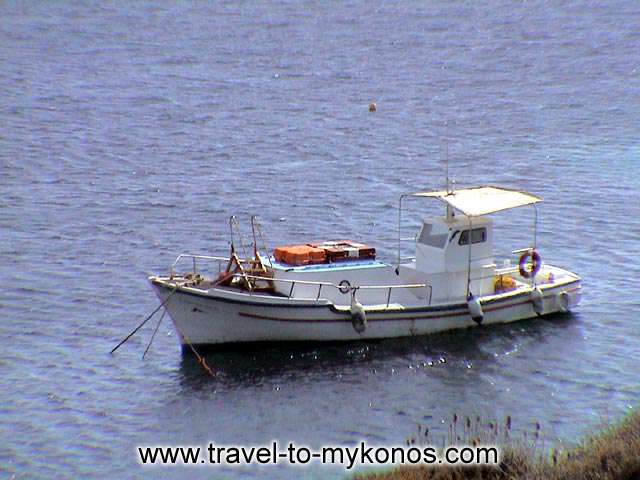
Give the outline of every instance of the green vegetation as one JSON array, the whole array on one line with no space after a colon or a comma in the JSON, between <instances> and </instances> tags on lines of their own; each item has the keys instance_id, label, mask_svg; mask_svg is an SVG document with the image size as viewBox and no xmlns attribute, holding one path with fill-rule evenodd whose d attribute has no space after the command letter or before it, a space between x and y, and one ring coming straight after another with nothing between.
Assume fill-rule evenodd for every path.
<instances>
[{"instance_id":1,"label":"green vegetation","mask_svg":"<svg viewBox=\"0 0 640 480\"><path fill-rule=\"evenodd\" d=\"M577 447L569 450L555 450L541 454L540 446L536 442L540 441L540 425L536 424L533 446L508 439L512 420L507 418L500 439L507 440L502 450L501 464L497 466L455 467L403 467L385 472L355 475L354 480L469 480L473 479L494 480L579 480L587 479L618 480L640 480L640 412L634 412L619 423L594 436L590 437ZM466 418L461 427L464 431L462 438L455 433L457 419L454 415L454 420L450 426L450 438L460 439L472 444L494 440L498 440L498 426L492 422L478 435L479 418L475 423ZM412 438L410 444L416 441Z\"/></svg>"}]
</instances>

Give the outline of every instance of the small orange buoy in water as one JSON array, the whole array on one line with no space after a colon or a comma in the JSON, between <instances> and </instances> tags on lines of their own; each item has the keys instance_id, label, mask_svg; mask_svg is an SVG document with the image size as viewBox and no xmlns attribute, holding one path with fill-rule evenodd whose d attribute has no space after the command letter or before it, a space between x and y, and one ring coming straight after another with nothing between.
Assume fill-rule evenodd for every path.
<instances>
[{"instance_id":1,"label":"small orange buoy in water","mask_svg":"<svg viewBox=\"0 0 640 480\"><path fill-rule=\"evenodd\" d=\"M369 105L369 111L372 112L376 112L377 108L376 104L375 102L371 102Z\"/></svg>"}]
</instances>

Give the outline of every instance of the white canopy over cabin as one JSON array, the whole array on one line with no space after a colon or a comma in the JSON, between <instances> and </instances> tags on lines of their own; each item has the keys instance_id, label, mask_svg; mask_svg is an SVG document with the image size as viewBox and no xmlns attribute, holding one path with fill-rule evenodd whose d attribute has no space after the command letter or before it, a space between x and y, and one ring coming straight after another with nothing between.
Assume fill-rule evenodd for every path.
<instances>
[{"instance_id":1,"label":"white canopy over cabin","mask_svg":"<svg viewBox=\"0 0 640 480\"><path fill-rule=\"evenodd\" d=\"M468 217L474 217L481 216L523 206L535 204L542 201L542 198L523 191L514 190L491 186L476 187L451 191L419 192L410 194L407 196L420 197L428 197L437 198L462 213Z\"/></svg>"}]
</instances>

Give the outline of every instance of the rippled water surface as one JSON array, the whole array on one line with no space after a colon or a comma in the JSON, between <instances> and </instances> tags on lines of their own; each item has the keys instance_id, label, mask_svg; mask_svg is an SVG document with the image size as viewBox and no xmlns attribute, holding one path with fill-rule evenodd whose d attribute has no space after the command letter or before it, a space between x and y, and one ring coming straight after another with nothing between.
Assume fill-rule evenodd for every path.
<instances>
[{"instance_id":1,"label":"rippled water surface","mask_svg":"<svg viewBox=\"0 0 640 480\"><path fill-rule=\"evenodd\" d=\"M3 2L0 13L0 476L22 478L136 478L144 475L171 478L342 478L341 470L321 469L140 469L133 447L142 444L256 443L291 440L316 447L328 443L402 444L423 423L438 433L454 412L498 418L511 414L519 430L540 421L550 441L572 441L637 406L640 399L640 300L637 280L640 275L640 127L640 10L636 2L356 2L255 2L151 4L64 2ZM442 186L445 144L449 151L451 174L459 184L495 183L530 190L546 198L540 212L539 242L544 260L576 270L584 279L584 302L574 315L413 339L334 345L291 345L207 355L219 376L211 379L190 356L183 356L167 322L144 361L139 359L153 328L151 324L113 356L107 352L157 305L145 275L166 270L179 252L227 253L227 216L260 214L272 244L320 238L350 237L374 244L384 260L395 255L396 202L399 193ZM505 244L525 237L530 211L498 217ZM370 101L377 102L378 112L368 113Z\"/></svg>"}]
</instances>

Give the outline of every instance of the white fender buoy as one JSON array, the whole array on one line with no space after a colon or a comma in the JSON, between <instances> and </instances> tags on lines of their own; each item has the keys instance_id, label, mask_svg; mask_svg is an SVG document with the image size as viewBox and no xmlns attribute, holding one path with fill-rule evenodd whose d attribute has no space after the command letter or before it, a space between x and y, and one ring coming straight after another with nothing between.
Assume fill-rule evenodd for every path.
<instances>
[{"instance_id":1,"label":"white fender buoy","mask_svg":"<svg viewBox=\"0 0 640 480\"><path fill-rule=\"evenodd\" d=\"M537 287L532 290L530 297L532 302L533 308L536 314L541 315L543 312L544 308L542 291Z\"/></svg>"},{"instance_id":2,"label":"white fender buoy","mask_svg":"<svg viewBox=\"0 0 640 480\"><path fill-rule=\"evenodd\" d=\"M569 295L568 293L563 291L558 294L557 293L556 300L557 306L560 312L566 313L566 312L570 311L570 300Z\"/></svg>"},{"instance_id":3,"label":"white fender buoy","mask_svg":"<svg viewBox=\"0 0 640 480\"><path fill-rule=\"evenodd\" d=\"M467 305L468 305L469 312L471 316L473 321L480 325L481 325L484 317L481 304L479 299L471 294L470 294Z\"/></svg>"},{"instance_id":4,"label":"white fender buoy","mask_svg":"<svg viewBox=\"0 0 640 480\"><path fill-rule=\"evenodd\" d=\"M357 333L362 333L366 330L367 321L364 307L355 297L355 292L356 291L352 292L351 307L351 317L352 325L354 329Z\"/></svg>"}]
</instances>

